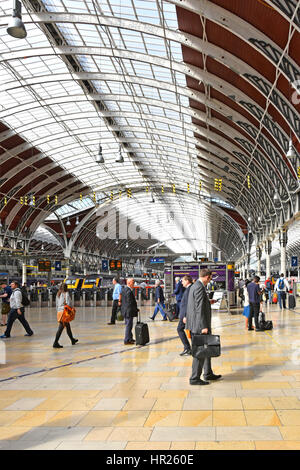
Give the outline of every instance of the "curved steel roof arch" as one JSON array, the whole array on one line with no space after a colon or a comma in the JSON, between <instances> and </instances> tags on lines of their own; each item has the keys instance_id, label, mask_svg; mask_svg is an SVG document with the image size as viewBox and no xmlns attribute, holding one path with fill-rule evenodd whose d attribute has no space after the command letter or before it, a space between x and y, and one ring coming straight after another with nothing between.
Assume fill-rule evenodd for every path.
<instances>
[{"instance_id":1,"label":"curved steel roof arch","mask_svg":"<svg viewBox=\"0 0 300 470\"><path fill-rule=\"evenodd\" d=\"M283 52L281 48L265 34L257 29L248 22L230 12L226 9L219 6L207 0L167 0L168 3L171 3L181 8L189 10L197 14L200 14L233 33L243 41L244 41L259 52L266 56L267 59L272 62L275 67L277 66L275 59L275 57L281 56ZM295 81L298 79L299 72L297 64L293 62L290 58L287 58L287 67L283 68L282 65L282 72L287 75L288 80ZM294 17L298 7L299 2L292 16ZM297 29L297 25L293 25Z\"/></svg>"},{"instance_id":2,"label":"curved steel roof arch","mask_svg":"<svg viewBox=\"0 0 300 470\"><path fill-rule=\"evenodd\" d=\"M169 83L149 78L134 76L127 76L125 81L124 75L87 72L79 72L72 75L79 80L90 80L95 79L107 81L112 81L142 85L159 89L166 90L178 93L183 96L196 100L203 104L210 103L210 107L221 113L226 115L239 114L235 110L224 103L217 100L209 98L199 91L177 85L176 87ZM264 118L266 131L274 138L283 151L287 151L288 145L289 135L284 132L273 120L268 119ZM42 76L31 80L27 79L23 87L46 83L68 81L70 80L70 76L66 74L50 74L52 75ZM92 93L89 94L86 98L92 101L96 101L102 98L103 95ZM258 110L254 113L248 105L247 110L255 120L259 120ZM7 89L13 89L21 87L13 84L13 86L8 86ZM243 120L248 120L243 116Z\"/></svg>"},{"instance_id":3,"label":"curved steel roof arch","mask_svg":"<svg viewBox=\"0 0 300 470\"><path fill-rule=\"evenodd\" d=\"M201 169L211 151L214 164L208 163L204 169L203 186L211 194L215 194L212 187L212 178L216 171L223 175L224 181L227 173L221 163L221 152L229 152L227 165L232 174L230 183L221 196L233 205L245 216L251 212L248 200L252 192L244 189L243 169L253 176L253 190L258 192L260 200L252 214L256 214L262 209L265 213L266 200L270 203L268 214L272 225L277 218L279 224L286 206L295 204L295 192L299 184L295 170L280 154L286 152L288 140L291 134L295 141L295 133L299 126L299 114L292 109L286 98L285 85L281 88L282 82L267 82L268 74L261 73L261 68L257 67L256 79L254 76L254 69L246 65L233 52L229 47L223 59L219 48L211 35L209 43L204 33L202 39L194 36L189 32L173 31L168 24L169 17L164 17L164 5L162 0L160 14L159 27L153 27L158 38L165 43L165 55L161 57L161 50L147 47L147 60L140 60L140 53L127 50L121 51L118 42L118 37L124 39L122 47L126 48L126 39L130 50L130 35L126 36L129 27L135 31L139 30L142 34L150 36L151 26L139 18L140 22L124 19L123 28L121 15L117 16L117 8L111 4L111 18L104 15L105 45L114 45L114 50L106 55L114 61L115 71L118 67L123 68L123 73L113 75L120 78L118 86L124 86L124 90L131 94L125 106L116 107L117 86L106 82L107 89L97 99L93 91L91 75L87 78L80 79L76 71L85 68L92 70L88 62L97 56L93 48L80 48L85 54L77 55L79 40L77 46L57 46L54 28L41 24L41 31L48 29L47 36L54 51L62 53L62 60L69 68L71 80L76 77L77 89L83 89L82 110L87 110L86 103L94 107L96 117L101 109L101 99L111 104L111 109L102 109L105 121L111 124L109 131L114 133L115 141L121 142L131 162L126 163L122 169L117 167L120 174L116 175L115 169L104 169L102 188L108 190L117 186L123 177L127 183L129 179L138 187L154 182L153 173L161 166L161 170L154 193L159 193L159 186L178 179L178 188L180 188L180 169L192 183L201 178ZM283 56L282 51L287 51L288 42L286 44L270 39L268 32L259 30L259 22L251 22L251 17L245 14L242 19L236 14L218 5L223 3L223 0L203 1L185 0L167 2L179 6L178 15L187 7L201 15L214 23L220 25L236 37L248 44L257 56L263 56L272 66L275 73L280 72L285 80L292 76L298 76L297 65L292 54ZM76 146L83 147L83 155L85 159L96 146L96 139L74 115L73 127L64 119L60 119L59 112L55 113L55 109L70 109L71 102L75 95L72 88L69 98L46 99L50 118L60 123L63 128L61 143L66 135L75 136L74 147L70 137L66 142L69 153L66 159L68 172L72 177L72 152L76 152ZM149 76L137 69L145 62L152 69L154 79L159 77L153 71L153 67L163 67L170 74L173 91L177 96L176 100L172 97L169 102L166 95L160 95L164 105L150 98L150 91L141 90L142 96L133 87L137 81L149 84ZM204 45L203 55L204 65L203 69L192 64L179 68L178 49L172 54L172 48L177 38L178 43L196 52L196 45ZM212 58L224 66L235 68L239 62L241 69L236 75L239 79L251 84L246 93L240 90L239 82L235 83L229 75L220 76L214 71L205 70L205 56L212 51ZM48 158L50 154L54 157L53 139L59 137L58 128L53 127L52 140L35 135L43 126L31 126L25 122L22 130L32 137L34 142L40 142L48 148L43 157ZM186 104L178 94L183 86L182 76L187 77L188 87L191 87L191 80L204 82L204 93L202 93L202 85L181 94L184 99L190 99L190 111ZM47 206L41 201L39 209L28 215L28 223L31 227L47 214ZM274 207L270 192L272 185L279 188L282 209L279 213ZM170 131L171 112L179 114L182 134ZM32 89L32 97L24 107L16 105L14 109L24 113L30 111L29 104L34 96L38 97L38 87L41 81L36 80L37 90ZM162 111L161 117L151 110L152 122L148 117L143 105L152 106L157 103ZM59 37L67 44L70 37L67 24L60 26ZM85 187L90 186L91 192L96 187L100 188L92 174L90 179L81 182ZM25 0L24 3L33 15L34 5L44 6L42 0L33 1ZM29 165L24 160L24 174L23 189L30 179L28 171L33 172ZM183 148L184 143L187 150L188 172L184 168L184 163L179 161ZM12 213L12 221L15 225L17 218L25 216L23 208ZM17 113L10 118L18 131L21 114ZM88 170L79 165L74 165L74 173L88 174ZM152 129L154 120L169 127L160 132L159 127ZM138 116L139 126L129 121L135 109ZM296 37L296 30L291 23L288 41ZM176 145L178 161L171 160L170 155ZM177 198L182 209L185 200L178 191ZM82 145L81 139L86 135L91 141L88 145ZM267 98L265 110L262 101L257 99L258 94ZM62 7L67 10L60 0L54 0L58 10ZM278 8L289 0L275 0ZM92 23L102 25L97 14ZM63 191L63 201L68 201L68 191ZM145 123L145 136L138 134ZM296 9L291 14L290 18L297 20ZM19 164L18 178L22 176L22 164ZM122 35L114 35L119 24ZM218 114L217 105L223 102L222 110ZM76 134L76 127L82 127L83 133ZM157 147L154 141L155 135L160 137ZM199 147L205 147L199 159ZM136 135L136 146L132 141L132 135ZM267 183L264 187L261 183L263 177ZM98 25L96 30L99 37L101 32ZM83 11L88 4L83 0ZM144 75L135 79L133 74ZM8 88L13 89L14 84L11 82ZM0 113L6 117L5 108ZM16 72L20 75L21 69L17 67ZM58 30L54 19L52 25ZM228 116L232 117L231 123L227 120ZM167 72L162 78L161 83L167 76ZM131 69L130 61L136 68ZM20 63L24 61L18 52L20 59ZM165 159L160 155L166 152ZM127 76L132 88L128 86ZM109 138L106 145L111 146ZM6 187L13 181L9 179ZM76 27L76 32L83 31ZM192 94L197 94L199 101ZM119 115L124 120L120 123ZM152 8L158 6L153 2ZM251 92L250 86L257 94ZM65 11L61 16L69 14ZM23 223L19 219L18 226ZM101 46L105 54L105 49L110 50ZM128 71L132 76L125 75ZM273 108L278 108L274 114ZM128 5L134 4L129 0ZM58 72L63 68L57 67ZM48 182L49 190L52 185ZM29 86L33 86L34 79ZM275 123L271 120L275 116ZM171 138L176 140L167 142ZM157 156L153 157L157 149ZM128 178L124 176L128 171ZM186 117L192 120L189 123ZM39 174L36 168L35 175ZM22 84L26 83L26 77ZM132 108L132 114L128 111ZM15 194L21 194L21 190ZM7 111L9 105L7 100Z\"/></svg>"},{"instance_id":4,"label":"curved steel roof arch","mask_svg":"<svg viewBox=\"0 0 300 470\"><path fill-rule=\"evenodd\" d=\"M267 96L264 88L258 86L255 80L250 80L250 76L254 76L259 81L264 83L266 88L272 86L265 77L260 76L257 70L253 68L229 52L207 41L187 33L180 31L175 31L155 25L114 17L110 17L100 16L101 25L124 29L130 29L151 35L160 37L165 40L177 42L195 50L199 50L226 65L233 68L237 74L241 76L250 83L261 93ZM98 25L98 18L96 19L92 15L56 13L42 13L32 15L30 21L49 23L54 23L58 22L65 23L85 23ZM280 98L285 104L285 107L291 107L291 105L285 97L278 91ZM297 69L297 64L291 61L291 65ZM26 17L22 17L25 24L26 24ZM289 80L289 76L285 75L286 79ZM258 52L263 53L260 49Z\"/></svg>"},{"instance_id":5,"label":"curved steel roof arch","mask_svg":"<svg viewBox=\"0 0 300 470\"><path fill-rule=\"evenodd\" d=\"M284 168L283 163L280 158L272 144L265 139L265 146L272 152L274 157L278 159L274 161L270 160L269 165L274 166L275 170L278 169L278 173L277 174L282 181L283 185L287 185L286 184L287 175ZM214 118L214 120L206 119L207 123L214 125L220 129L222 129L222 127L227 128L226 131L237 132L230 129L230 126L226 126L226 124ZM203 112L202 114L199 110L192 109L190 113L196 118L204 120L205 116ZM83 133L83 134L91 132L92 134L96 129L80 129L77 134ZM34 141L34 144L38 146L41 145L41 142L45 142L45 138L41 141ZM50 140L54 139L60 136L55 134L51 136ZM146 121L147 117L144 113L141 117ZM190 140L180 136L178 140ZM124 142L128 141L130 144L130 139L123 138ZM123 113L124 116L130 116L130 113ZM161 134L164 135L166 134L166 131L162 131ZM118 114L112 113L108 115L113 116ZM262 162L266 160L263 156L261 159ZM156 121L160 121L162 118L158 117ZM167 145L171 146L176 144L168 143ZM287 194L291 189L286 188ZM164 122L167 122L166 118L164 118ZM135 131L132 129L130 128L133 133ZM182 111L184 111L184 107L182 107ZM137 142L140 140L135 138ZM248 145L252 145L249 142ZM295 191L296 187L295 185L294 189ZM240 134L241 138L243 136ZM172 107L175 109L175 106ZM154 133L154 130L151 131ZM194 128L195 130L195 125Z\"/></svg>"},{"instance_id":6,"label":"curved steel roof arch","mask_svg":"<svg viewBox=\"0 0 300 470\"><path fill-rule=\"evenodd\" d=\"M26 57L53 56L66 55L105 56L112 58L127 59L152 64L169 69L170 65L170 61L154 55L146 55L141 53L119 49L103 48L92 48L81 46L58 46L54 48L32 48L18 51L14 53L2 54L2 59L0 56L0 63L20 59L26 54ZM259 107L255 101L245 94L243 97L243 92L219 77L217 79L210 73L196 66L179 62L172 60L172 69L181 73L209 84L222 93L226 92L227 96L235 95L240 104L246 100L246 103L254 105L257 109ZM299 113L286 106L285 100L283 104L279 109L288 127L292 126L295 135L298 139L300 125ZM29 106L25 106L20 109L25 110ZM0 111L0 119L4 117ZM6 110L10 112L14 107ZM268 119L272 118L267 114ZM261 88L260 92L263 94Z\"/></svg>"}]
</instances>

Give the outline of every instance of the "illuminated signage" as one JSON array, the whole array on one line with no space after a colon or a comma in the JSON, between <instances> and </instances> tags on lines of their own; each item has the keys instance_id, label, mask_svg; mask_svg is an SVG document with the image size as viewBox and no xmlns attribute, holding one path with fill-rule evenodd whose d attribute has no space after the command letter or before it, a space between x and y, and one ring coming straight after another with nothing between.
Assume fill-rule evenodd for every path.
<instances>
[{"instance_id":1,"label":"illuminated signage","mask_svg":"<svg viewBox=\"0 0 300 470\"><path fill-rule=\"evenodd\" d=\"M38 262L38 271L41 272L51 272L51 262L52 261L48 260L39 259Z\"/></svg>"}]
</instances>

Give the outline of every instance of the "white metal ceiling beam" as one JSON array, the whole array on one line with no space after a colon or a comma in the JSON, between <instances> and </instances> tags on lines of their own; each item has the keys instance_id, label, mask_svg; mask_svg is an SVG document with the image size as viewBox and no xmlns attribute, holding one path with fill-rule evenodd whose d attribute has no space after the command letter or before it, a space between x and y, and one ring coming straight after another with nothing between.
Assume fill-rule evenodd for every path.
<instances>
[{"instance_id":1,"label":"white metal ceiling beam","mask_svg":"<svg viewBox=\"0 0 300 470\"><path fill-rule=\"evenodd\" d=\"M163 58L125 50L106 48L96 48L68 46L61 46L50 48L34 48L2 54L2 59L0 56L0 62L12 60L22 59L25 55L29 57L34 57L46 55L50 56L54 54L59 55L88 55L97 56L99 55L111 57L117 57L124 59L133 60L155 65L169 69L170 67L170 61ZM196 66L175 61L172 61L172 68L173 70L205 83L211 86L221 93L228 97L235 96L237 103L243 107L243 101L259 108L258 104L246 94L226 81ZM16 110L15 105L13 107L0 111L0 119L4 119L9 112L15 114ZM51 102L56 104L61 101L55 98L43 100L48 106ZM17 107L18 112L29 110L27 103L26 105ZM292 124L282 115L289 127ZM73 74L73 78L79 77L81 74ZM266 114L271 121L273 117L266 113ZM95 80L97 80L97 74L95 74ZM294 130L299 138L297 130Z\"/></svg>"},{"instance_id":2,"label":"white metal ceiling beam","mask_svg":"<svg viewBox=\"0 0 300 470\"><path fill-rule=\"evenodd\" d=\"M148 23L135 21L125 18L92 15L88 14L51 12L39 12L41 13L22 14L22 20L25 25L33 23L38 24L84 24L117 28L137 31L143 34L153 35L169 41L174 41L195 49L213 57L218 56L223 60L227 57L231 57L234 61L229 61L233 67L235 60L237 64L241 63L241 69L237 66L236 70L243 70L247 65L226 51L199 38L179 30L175 30ZM212 21L220 24L234 34L247 43L261 55L263 55L270 61L270 57L264 54L262 50L256 47L249 41L249 37L254 37L260 40L268 43L282 54L282 49L276 44L266 35L249 23L245 21L226 10L210 2L198 0L191 1L182 0L172 2L183 8L189 9L208 18ZM0 16L0 26L6 24L6 19ZM289 59L292 65L297 68L297 64L290 57ZM299 31L299 27L295 24L295 28ZM276 67L276 62L272 63ZM249 35L245 34L249 31ZM288 76L285 77L289 80Z\"/></svg>"}]
</instances>

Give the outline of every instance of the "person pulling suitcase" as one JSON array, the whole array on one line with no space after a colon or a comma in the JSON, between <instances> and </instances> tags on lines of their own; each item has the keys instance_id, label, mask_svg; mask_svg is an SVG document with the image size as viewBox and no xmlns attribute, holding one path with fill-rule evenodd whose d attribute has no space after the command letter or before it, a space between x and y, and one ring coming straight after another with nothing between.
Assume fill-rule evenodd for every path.
<instances>
[{"instance_id":1,"label":"person pulling suitcase","mask_svg":"<svg viewBox=\"0 0 300 470\"><path fill-rule=\"evenodd\" d=\"M138 310L136 299L133 290L135 282L134 278L129 278L127 281L127 286L123 289L122 294L122 301L121 310L122 314L125 319L125 330L124 345L131 345L135 343L132 333L133 323L133 318L138 316L139 308Z\"/></svg>"}]
</instances>

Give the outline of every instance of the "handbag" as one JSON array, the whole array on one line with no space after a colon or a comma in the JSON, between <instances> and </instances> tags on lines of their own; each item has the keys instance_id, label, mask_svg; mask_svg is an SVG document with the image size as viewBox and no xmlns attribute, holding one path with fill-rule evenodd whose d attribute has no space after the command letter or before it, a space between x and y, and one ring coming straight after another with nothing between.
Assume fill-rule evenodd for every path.
<instances>
[{"instance_id":1,"label":"handbag","mask_svg":"<svg viewBox=\"0 0 300 470\"><path fill-rule=\"evenodd\" d=\"M192 356L198 359L214 357L217 357L221 355L221 351L220 336L216 335L202 334L198 335L197 334L192 336Z\"/></svg>"},{"instance_id":2,"label":"handbag","mask_svg":"<svg viewBox=\"0 0 300 470\"><path fill-rule=\"evenodd\" d=\"M72 321L75 317L76 311L76 309L67 305L64 306L63 314L61 320L64 323L68 323Z\"/></svg>"},{"instance_id":3,"label":"handbag","mask_svg":"<svg viewBox=\"0 0 300 470\"><path fill-rule=\"evenodd\" d=\"M124 315L123 317L122 313L120 309L117 314L117 321L123 321L124 319Z\"/></svg>"}]
</instances>

